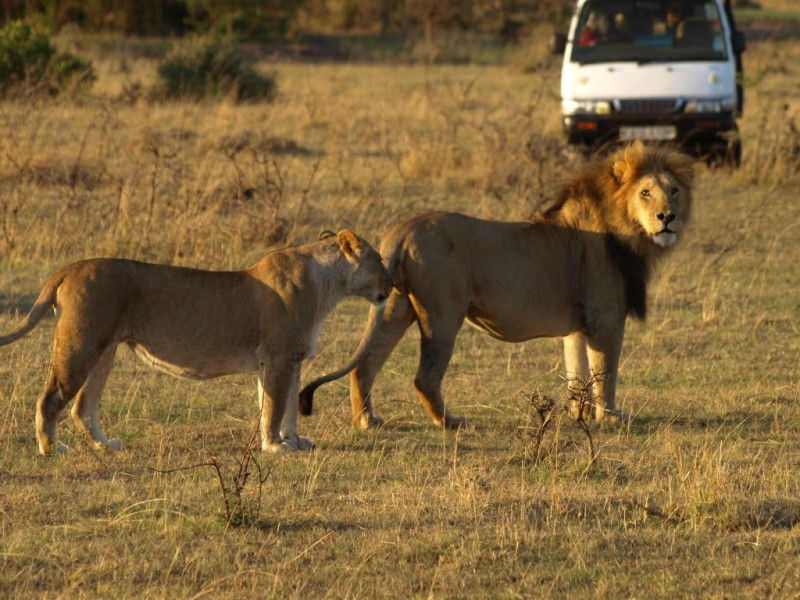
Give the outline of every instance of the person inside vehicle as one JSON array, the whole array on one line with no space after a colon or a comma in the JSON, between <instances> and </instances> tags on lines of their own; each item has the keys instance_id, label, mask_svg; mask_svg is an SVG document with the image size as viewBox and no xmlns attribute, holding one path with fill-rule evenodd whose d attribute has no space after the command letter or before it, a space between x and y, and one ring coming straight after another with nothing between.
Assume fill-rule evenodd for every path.
<instances>
[{"instance_id":1,"label":"person inside vehicle","mask_svg":"<svg viewBox=\"0 0 800 600\"><path fill-rule=\"evenodd\" d=\"M665 19L666 27L666 31L674 37L680 25L684 19L684 14L682 5L678 2L671 2L667 7Z\"/></svg>"},{"instance_id":2,"label":"person inside vehicle","mask_svg":"<svg viewBox=\"0 0 800 600\"><path fill-rule=\"evenodd\" d=\"M592 11L588 16L584 27L579 36L579 40L578 45L584 47L592 46L596 45L599 41L603 40L608 33L609 27L609 23L608 16L603 13Z\"/></svg>"}]
</instances>

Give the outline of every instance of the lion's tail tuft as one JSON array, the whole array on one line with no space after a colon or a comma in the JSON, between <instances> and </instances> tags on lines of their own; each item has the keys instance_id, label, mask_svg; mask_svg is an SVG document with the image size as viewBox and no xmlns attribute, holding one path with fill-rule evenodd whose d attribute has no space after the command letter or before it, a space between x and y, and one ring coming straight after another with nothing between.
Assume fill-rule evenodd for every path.
<instances>
[{"instance_id":1,"label":"lion's tail tuft","mask_svg":"<svg viewBox=\"0 0 800 600\"><path fill-rule=\"evenodd\" d=\"M323 383L318 380L310 383L301 390L299 396L299 413L304 416L310 416L313 412L313 397L316 390Z\"/></svg>"},{"instance_id":2,"label":"lion's tail tuft","mask_svg":"<svg viewBox=\"0 0 800 600\"><path fill-rule=\"evenodd\" d=\"M301 415L306 416L311 415L313 411L313 396L317 388L325 384L338 379L347 374L361 364L371 349L371 344L382 319L385 305L371 307L365 334L347 365L336 371L317 378L306 385L300 392L298 402L298 410Z\"/></svg>"}]
</instances>

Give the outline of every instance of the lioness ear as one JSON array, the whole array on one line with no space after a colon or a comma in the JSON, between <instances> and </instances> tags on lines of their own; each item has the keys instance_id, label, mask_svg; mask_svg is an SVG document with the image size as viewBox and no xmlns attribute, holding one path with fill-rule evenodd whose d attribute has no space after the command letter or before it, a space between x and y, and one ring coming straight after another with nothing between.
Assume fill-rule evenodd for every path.
<instances>
[{"instance_id":1,"label":"lioness ear","mask_svg":"<svg viewBox=\"0 0 800 600\"><path fill-rule=\"evenodd\" d=\"M340 249L349 261L355 261L362 250L362 245L360 239L352 232L348 230L342 230L336 235Z\"/></svg>"},{"instance_id":2,"label":"lioness ear","mask_svg":"<svg viewBox=\"0 0 800 600\"><path fill-rule=\"evenodd\" d=\"M318 239L318 241L320 241L327 238L335 235L335 233L329 230L324 230L319 234Z\"/></svg>"}]
</instances>

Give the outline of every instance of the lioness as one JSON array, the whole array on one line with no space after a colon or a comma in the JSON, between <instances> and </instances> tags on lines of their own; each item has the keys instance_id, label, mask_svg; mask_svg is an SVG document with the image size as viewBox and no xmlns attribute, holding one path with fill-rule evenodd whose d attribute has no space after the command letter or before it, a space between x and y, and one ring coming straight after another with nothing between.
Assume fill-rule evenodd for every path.
<instances>
[{"instance_id":1,"label":"lioness","mask_svg":"<svg viewBox=\"0 0 800 600\"><path fill-rule=\"evenodd\" d=\"M33 329L52 306L57 318L51 371L36 408L36 434L40 453L47 455L66 448L55 445L55 427L60 413L74 396L71 415L79 431L96 448L121 448L120 439L107 439L98 424L98 405L119 343L126 343L144 361L175 376L201 380L229 374L258 371L258 390L261 409L260 426L263 450L280 451L313 448L313 443L297 435L296 420L301 361L314 353L318 332L325 317L345 295L361 296L374 303L383 303L391 291L391 280L377 252L365 241L346 229L307 245L270 252L246 271L214 272L116 259L95 259L70 264L54 274L44 286L28 316L11 332L0 338L0 346L12 343Z\"/></svg>"},{"instance_id":2,"label":"lioness","mask_svg":"<svg viewBox=\"0 0 800 600\"><path fill-rule=\"evenodd\" d=\"M693 159L670 149L646 147L639 141L603 159L598 159L568 181L541 214L528 223L491 222L451 213L431 213L414 218L390 230L380 246L396 288L384 308L371 308L367 328L359 350L365 358L351 374L350 392L353 424L363 429L383 424L372 412L371 389L378 372L409 326L416 321L421 334L421 356L414 384L421 403L437 425L456 427L466 420L449 413L441 392L441 383L452 354L456 336L464 320L498 340L518 342L538 337L563 336L567 377L574 398L583 382L593 379L594 419L626 416L615 404L615 390L626 315L644 319L646 311L646 286L655 262L676 244L689 218L692 197ZM301 393L299 412L310 415L315 388L344 372L314 380Z\"/></svg>"}]
</instances>

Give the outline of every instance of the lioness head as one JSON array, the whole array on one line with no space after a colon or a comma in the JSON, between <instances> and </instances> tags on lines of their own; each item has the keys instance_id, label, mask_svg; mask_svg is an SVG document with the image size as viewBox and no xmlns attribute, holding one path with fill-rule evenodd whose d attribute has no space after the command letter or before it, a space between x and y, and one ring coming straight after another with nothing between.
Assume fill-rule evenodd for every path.
<instances>
[{"instance_id":1,"label":"lioness head","mask_svg":"<svg viewBox=\"0 0 800 600\"><path fill-rule=\"evenodd\" d=\"M613 156L612 169L614 182L618 188L614 194L624 205L626 213L623 218L630 224L637 224L648 238L659 247L665 248L675 244L688 220L691 206L691 188L693 176L693 161L690 157L672 150L660 148L647 148L640 142L635 142Z\"/></svg>"},{"instance_id":2,"label":"lioness head","mask_svg":"<svg viewBox=\"0 0 800 600\"><path fill-rule=\"evenodd\" d=\"M376 251L364 240L349 230L342 230L336 236L337 242L342 253L353 268L348 283L348 292L353 295L363 297L375 304L381 304L388 298L392 288L392 280L382 261L380 254Z\"/></svg>"}]
</instances>

